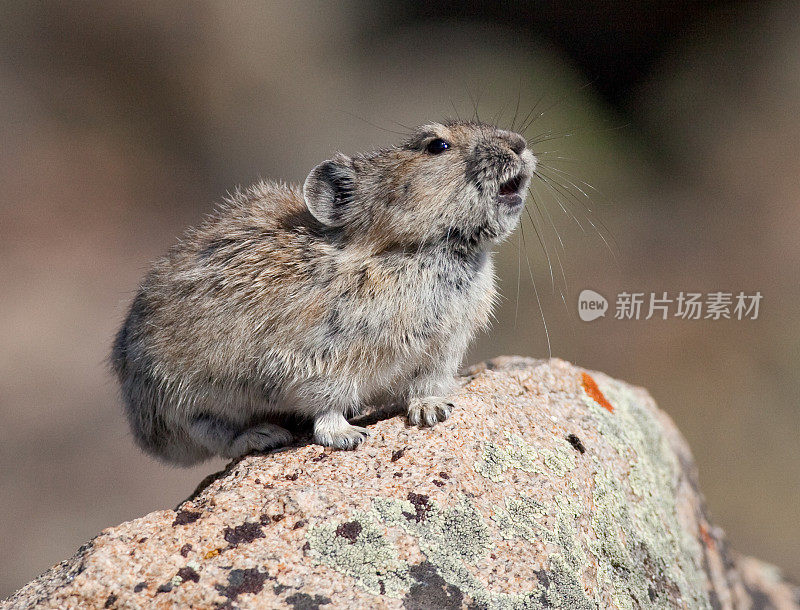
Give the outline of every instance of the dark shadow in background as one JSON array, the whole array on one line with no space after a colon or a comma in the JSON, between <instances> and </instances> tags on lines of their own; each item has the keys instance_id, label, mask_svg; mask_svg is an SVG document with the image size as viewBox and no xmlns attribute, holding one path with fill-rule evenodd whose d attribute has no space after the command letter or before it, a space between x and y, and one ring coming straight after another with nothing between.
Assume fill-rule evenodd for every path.
<instances>
[{"instance_id":1,"label":"dark shadow in background","mask_svg":"<svg viewBox=\"0 0 800 610\"><path fill-rule=\"evenodd\" d=\"M371 35L380 35L382 23L393 29L399 24L410 25L457 19L469 19L489 23L516 31L521 38L530 37L547 40L577 66L598 93L622 114L628 112L631 92L646 79L657 60L670 50L673 44L692 31L701 31L711 36L721 31L738 15L742 3L728 0L694 1L686 0L630 2L621 1L581 2L573 0L568 2L473 2L413 0L389 5L383 21L374 24Z\"/></svg>"}]
</instances>

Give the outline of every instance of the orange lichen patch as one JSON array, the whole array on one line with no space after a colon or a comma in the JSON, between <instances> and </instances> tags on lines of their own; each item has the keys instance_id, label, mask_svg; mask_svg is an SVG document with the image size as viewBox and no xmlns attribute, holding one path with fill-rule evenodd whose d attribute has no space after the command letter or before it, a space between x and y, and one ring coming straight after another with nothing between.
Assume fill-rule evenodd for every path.
<instances>
[{"instance_id":1,"label":"orange lichen patch","mask_svg":"<svg viewBox=\"0 0 800 610\"><path fill-rule=\"evenodd\" d=\"M582 374L582 386L589 397L594 400L603 407L613 414L614 408L605 397L592 377L584 371Z\"/></svg>"},{"instance_id":2,"label":"orange lichen patch","mask_svg":"<svg viewBox=\"0 0 800 610\"><path fill-rule=\"evenodd\" d=\"M701 537L706 547L712 549L715 547L715 541L711 536L705 524L701 523L699 525L699 529Z\"/></svg>"},{"instance_id":3,"label":"orange lichen patch","mask_svg":"<svg viewBox=\"0 0 800 610\"><path fill-rule=\"evenodd\" d=\"M209 559L219 555L220 551L218 551L220 550L215 548L204 555L204 559Z\"/></svg>"}]
</instances>

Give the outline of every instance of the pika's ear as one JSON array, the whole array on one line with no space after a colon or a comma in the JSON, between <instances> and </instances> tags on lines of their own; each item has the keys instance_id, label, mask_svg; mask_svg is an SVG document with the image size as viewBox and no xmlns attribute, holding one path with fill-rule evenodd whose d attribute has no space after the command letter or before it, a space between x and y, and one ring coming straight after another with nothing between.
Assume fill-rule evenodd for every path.
<instances>
[{"instance_id":1,"label":"pika's ear","mask_svg":"<svg viewBox=\"0 0 800 610\"><path fill-rule=\"evenodd\" d=\"M356 177L351 158L338 153L333 159L325 161L314 168L306 178L303 189L303 194L307 207L314 217L322 223L329 226L342 226L346 221L346 216L354 194Z\"/></svg>"}]
</instances>

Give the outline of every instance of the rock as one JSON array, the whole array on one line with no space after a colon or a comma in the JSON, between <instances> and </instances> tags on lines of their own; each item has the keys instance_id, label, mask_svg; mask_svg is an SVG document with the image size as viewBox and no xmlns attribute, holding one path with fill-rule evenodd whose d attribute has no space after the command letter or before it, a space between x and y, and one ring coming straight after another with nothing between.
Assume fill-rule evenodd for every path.
<instances>
[{"instance_id":1,"label":"rock","mask_svg":"<svg viewBox=\"0 0 800 610\"><path fill-rule=\"evenodd\" d=\"M541 361L506 356L468 369L450 420L431 429L410 428L396 412L378 412L364 417L373 437L355 452L335 452L306 442L266 455L247 456L207 480L176 510L162 510L104 531L67 559L4 601L3 608L52 607L160 608L247 607L307 609L360 608L692 608L798 608L798 590L781 579L774 567L734 555L706 513L689 448L667 416L658 410L646 392L598 373L588 373L561 360Z\"/></svg>"}]
</instances>

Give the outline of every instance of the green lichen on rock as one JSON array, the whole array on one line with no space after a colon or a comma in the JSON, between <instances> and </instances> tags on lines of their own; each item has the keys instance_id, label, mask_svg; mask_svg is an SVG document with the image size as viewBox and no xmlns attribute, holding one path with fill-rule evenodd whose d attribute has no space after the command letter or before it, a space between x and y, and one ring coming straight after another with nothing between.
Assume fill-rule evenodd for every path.
<instances>
[{"instance_id":1,"label":"green lichen on rock","mask_svg":"<svg viewBox=\"0 0 800 610\"><path fill-rule=\"evenodd\" d=\"M501 482L504 478L504 472L509 469L514 468L531 473L535 472L545 475L564 476L575 467L575 456L568 443L562 439L557 440L558 445L555 450L535 448L517 435L506 433L508 444L502 446L492 443L485 443L481 457L473 466L476 472L494 482Z\"/></svg>"},{"instance_id":2,"label":"green lichen on rock","mask_svg":"<svg viewBox=\"0 0 800 610\"><path fill-rule=\"evenodd\" d=\"M692 608L708 608L710 604L702 577L703 571L698 561L701 551L697 542L679 522L676 492L681 467L662 432L662 425L630 389L617 382L603 384L602 391L615 409L612 415L587 396L583 396L583 401L592 414L598 430L604 439L630 466L627 477L594 458L595 471L592 499L594 507L591 521L596 540L590 541L589 549L597 557L599 584L612 587L614 603L621 608L648 607L662 607L678 600ZM630 491L636 496L636 501L630 501Z\"/></svg>"},{"instance_id":3,"label":"green lichen on rock","mask_svg":"<svg viewBox=\"0 0 800 610\"><path fill-rule=\"evenodd\" d=\"M492 610L536 610L546 607L546 591L539 585L531 591L514 594L492 592L468 568L486 555L491 545L490 529L469 498L462 495L453 506L444 507L422 495L409 494L410 500L390 498L376 498L369 512L358 514L343 524L325 524L314 527L308 534L308 540L317 560L356 579L358 585L373 594L381 593L395 597L407 595L413 583L409 566L398 558L398 553L390 541L381 532L381 526L398 527L416 540L422 553L441 579L456 590L472 599L475 606ZM357 522L361 528L355 538L341 535L342 527ZM573 590L565 585L564 592Z\"/></svg>"},{"instance_id":4,"label":"green lichen on rock","mask_svg":"<svg viewBox=\"0 0 800 610\"><path fill-rule=\"evenodd\" d=\"M485 443L483 453L480 459L476 461L473 467L481 475L494 482L500 482L504 480L503 473L510 468L516 468L528 472L534 472L537 468L538 452L518 436L506 434L511 444L502 447L493 443Z\"/></svg>"},{"instance_id":5,"label":"green lichen on rock","mask_svg":"<svg viewBox=\"0 0 800 610\"><path fill-rule=\"evenodd\" d=\"M383 594L396 597L410 588L409 565L399 558L397 550L385 536L376 514L372 511L356 513L350 520L337 525L322 523L310 528L307 537L311 551L318 561L354 578L363 589L375 595Z\"/></svg>"},{"instance_id":6,"label":"green lichen on rock","mask_svg":"<svg viewBox=\"0 0 800 610\"><path fill-rule=\"evenodd\" d=\"M506 539L518 537L534 543L543 538L543 532L547 529L540 524L540 520L545 516L547 511L543 504L531 497L524 496L507 499L505 509L496 507L492 518L500 531L501 536Z\"/></svg>"},{"instance_id":7,"label":"green lichen on rock","mask_svg":"<svg viewBox=\"0 0 800 610\"><path fill-rule=\"evenodd\" d=\"M572 523L583 512L583 508L571 496L559 495L555 499L556 508L554 529L550 530L543 523L547 510L541 502L529 496L521 496L507 499L505 508L496 508L492 517L503 538L519 537L533 543L540 541L558 550L550 555L547 576L550 584L543 593L530 599L526 607L540 607L587 608L595 608L597 604L583 591L582 578L586 556L576 530ZM493 482L502 481L504 472L512 468L539 474L548 480L563 479L575 466L575 454L568 442L560 438L553 438L556 449L536 449L518 436L506 433L509 444L501 446L486 442L481 457L474 466L475 471Z\"/></svg>"},{"instance_id":8,"label":"green lichen on rock","mask_svg":"<svg viewBox=\"0 0 800 610\"><path fill-rule=\"evenodd\" d=\"M562 555L556 553L550 556L550 568L548 575L550 582L545 593L545 608L564 608L570 610L594 610L598 607L597 603L588 597L584 590L580 576L583 567L570 564Z\"/></svg>"},{"instance_id":9,"label":"green lichen on rock","mask_svg":"<svg viewBox=\"0 0 800 610\"><path fill-rule=\"evenodd\" d=\"M467 497L463 496L453 507L442 508L435 502L425 499L423 514L411 511L419 511L419 501L413 505L409 500L387 499L375 499L373 506L387 524L399 527L417 540L421 551L445 581L471 596L485 588L471 573L465 565L474 563L486 554L490 540L488 526Z\"/></svg>"},{"instance_id":10,"label":"green lichen on rock","mask_svg":"<svg viewBox=\"0 0 800 610\"><path fill-rule=\"evenodd\" d=\"M596 608L596 603L584 591L582 583L582 574L586 564L586 556L577 532L573 524L581 509L568 497L557 497L553 530L549 529L544 523L548 512L542 503L532 497L521 496L507 499L505 508L496 508L492 518L497 525L502 536L507 539L518 537L533 543L540 542L558 549L549 555L547 577L550 583L543 596L549 607L578 608Z\"/></svg>"},{"instance_id":11,"label":"green lichen on rock","mask_svg":"<svg viewBox=\"0 0 800 610\"><path fill-rule=\"evenodd\" d=\"M487 552L490 540L488 528L482 517L465 495L460 497L460 501L451 507L442 508L435 502L424 496L409 494L415 501L391 499L375 499L372 506L387 524L398 526L420 540L420 548L425 553L439 554L446 550L442 557L443 562L431 562L435 564L451 561L473 564Z\"/></svg>"}]
</instances>

